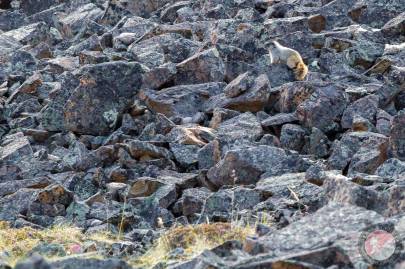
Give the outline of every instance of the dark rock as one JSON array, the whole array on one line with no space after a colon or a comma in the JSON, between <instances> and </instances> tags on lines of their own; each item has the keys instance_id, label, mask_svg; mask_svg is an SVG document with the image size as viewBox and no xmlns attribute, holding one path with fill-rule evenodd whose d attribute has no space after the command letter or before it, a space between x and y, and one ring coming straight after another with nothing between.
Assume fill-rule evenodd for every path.
<instances>
[{"instance_id":1,"label":"dark rock","mask_svg":"<svg viewBox=\"0 0 405 269\"><path fill-rule=\"evenodd\" d=\"M4 137L1 144L2 148L0 150L0 161L12 161L16 162L23 158L25 156L29 156L33 154L33 151L30 145L30 141L26 138L22 132Z\"/></svg>"},{"instance_id":2,"label":"dark rock","mask_svg":"<svg viewBox=\"0 0 405 269\"><path fill-rule=\"evenodd\" d=\"M27 215L31 221L36 222L42 226L47 226L52 224L54 218L58 216L66 216L66 209L70 204L73 200L73 193L67 190L61 185L52 185L47 187L43 190L39 191L34 200L30 205Z\"/></svg>"},{"instance_id":3,"label":"dark rock","mask_svg":"<svg viewBox=\"0 0 405 269\"><path fill-rule=\"evenodd\" d=\"M17 269L49 269L53 268L45 259L38 255L33 255L26 260L18 263L17 264L15 267Z\"/></svg>"},{"instance_id":4,"label":"dark rock","mask_svg":"<svg viewBox=\"0 0 405 269\"><path fill-rule=\"evenodd\" d=\"M93 259L71 258L69 258L64 260L52 262L51 264L52 268L59 269L84 268L89 269L106 269L110 268L123 269L130 269L131 267L125 262L121 260L115 259L107 259L103 260Z\"/></svg>"},{"instance_id":5,"label":"dark rock","mask_svg":"<svg viewBox=\"0 0 405 269\"><path fill-rule=\"evenodd\" d=\"M380 134L368 132L354 132L350 133L346 133L340 141L335 141L333 146L331 155L328 160L329 166L335 169L339 169L343 170L349 166L349 169L366 172L367 171L371 173L382 163L385 162L388 143L388 138Z\"/></svg>"},{"instance_id":6,"label":"dark rock","mask_svg":"<svg viewBox=\"0 0 405 269\"><path fill-rule=\"evenodd\" d=\"M60 78L60 83L58 83L56 88L49 94L50 100L49 104L42 110L42 115L41 122L44 129L51 131L61 131L65 130L64 121L63 109L70 96L75 89L79 84L79 79L71 73L64 73ZM65 85L62 88L61 85Z\"/></svg>"},{"instance_id":7,"label":"dark rock","mask_svg":"<svg viewBox=\"0 0 405 269\"><path fill-rule=\"evenodd\" d=\"M305 142L305 136L306 132L303 128L298 125L290 124L286 124L282 126L280 138L281 145L285 148L292 150L294 150L300 152Z\"/></svg>"},{"instance_id":8,"label":"dark rock","mask_svg":"<svg viewBox=\"0 0 405 269\"><path fill-rule=\"evenodd\" d=\"M152 111L163 114L168 117L175 116L187 117L194 116L197 112L204 111L204 104L209 98L209 97L220 93L222 90L225 84L221 83L208 83L206 84L202 84L171 87L158 92L154 91L146 91L145 94L146 103Z\"/></svg>"},{"instance_id":9,"label":"dark rock","mask_svg":"<svg viewBox=\"0 0 405 269\"><path fill-rule=\"evenodd\" d=\"M308 207L312 211L320 207L324 202L323 193L323 189L314 184L310 183L305 180L305 173L298 173L296 174L284 174L281 176L279 176L264 178L258 181L255 189L261 192L264 196L268 197L277 198L275 199L294 197L295 194L299 200L295 202L298 202Z\"/></svg>"},{"instance_id":10,"label":"dark rock","mask_svg":"<svg viewBox=\"0 0 405 269\"><path fill-rule=\"evenodd\" d=\"M240 83L233 81L224 89L224 94L213 96L209 101L207 112L210 112L217 107L230 109L242 112L248 112L246 111L256 112L261 111L267 103L269 97L270 89L270 83L266 75L261 75L255 79L250 78L249 86L235 85L230 84L233 83ZM244 79L239 77L234 80ZM241 87L244 88L242 91Z\"/></svg>"},{"instance_id":11,"label":"dark rock","mask_svg":"<svg viewBox=\"0 0 405 269\"><path fill-rule=\"evenodd\" d=\"M209 190L205 188L191 188L193 189L188 189L184 191L180 199L175 203L179 203L181 209L181 213L185 216L193 216L191 215L196 214L200 213L203 208L204 205L206 200L210 194Z\"/></svg>"},{"instance_id":12,"label":"dark rock","mask_svg":"<svg viewBox=\"0 0 405 269\"><path fill-rule=\"evenodd\" d=\"M403 162L397 159L393 158L387 160L377 168L376 173L378 175L382 177L393 178L398 179L405 178L405 162Z\"/></svg>"},{"instance_id":13,"label":"dark rock","mask_svg":"<svg viewBox=\"0 0 405 269\"><path fill-rule=\"evenodd\" d=\"M33 189L21 189L13 194L0 198L0 219L8 221L14 221L22 214L26 214L32 200L33 202L36 191Z\"/></svg>"},{"instance_id":14,"label":"dark rock","mask_svg":"<svg viewBox=\"0 0 405 269\"><path fill-rule=\"evenodd\" d=\"M291 254L303 251L313 250L332 245L342 247L344 251L350 258L354 265L362 260L361 256L357 256L353 251L357 250L357 245L350 244L349 242L353 242L353 236L359 238L361 231L370 225L378 223L383 221L382 216L377 213L356 206L331 203L319 210L311 216L308 216L274 233L259 238L258 242L269 257L273 257Z\"/></svg>"},{"instance_id":15,"label":"dark rock","mask_svg":"<svg viewBox=\"0 0 405 269\"><path fill-rule=\"evenodd\" d=\"M115 62L111 63L106 63L84 66L79 72L82 77L79 85L72 93L65 105L64 110L64 122L67 129L78 133L99 135L109 133L116 125L119 117L125 108L129 106L131 98L136 94L136 90L141 86L142 75L144 71L141 65L134 63ZM106 90L99 90L101 86Z\"/></svg>"},{"instance_id":16,"label":"dark rock","mask_svg":"<svg viewBox=\"0 0 405 269\"><path fill-rule=\"evenodd\" d=\"M394 156L399 159L401 160L405 160L405 127L404 129L405 123L405 110L401 110L392 120L392 122L390 134L390 144L393 151Z\"/></svg>"},{"instance_id":17,"label":"dark rock","mask_svg":"<svg viewBox=\"0 0 405 269\"><path fill-rule=\"evenodd\" d=\"M378 96L374 95L370 95L366 97L364 97L349 105L344 112L342 116L341 123L342 127L345 128L349 128L351 127L353 122L353 118L356 116L360 116L365 118L373 122L377 112L378 106Z\"/></svg>"},{"instance_id":18,"label":"dark rock","mask_svg":"<svg viewBox=\"0 0 405 269\"><path fill-rule=\"evenodd\" d=\"M290 172L298 172L301 168L299 164L300 160L299 156L290 155L282 149L273 147L260 145L256 147L244 147L227 151L221 161L214 167L209 170L207 176L212 183L219 187L224 185L241 184L255 184L265 172L265 176L279 175Z\"/></svg>"},{"instance_id":19,"label":"dark rock","mask_svg":"<svg viewBox=\"0 0 405 269\"><path fill-rule=\"evenodd\" d=\"M336 121L342 114L347 104L347 97L345 93L338 87L330 85L317 90L306 100L300 104L297 108L297 116L301 123L306 127L315 127L325 132L332 130L336 127Z\"/></svg>"},{"instance_id":20,"label":"dark rock","mask_svg":"<svg viewBox=\"0 0 405 269\"><path fill-rule=\"evenodd\" d=\"M225 67L224 63L219 54L218 50L214 48L214 49L207 50L196 54L180 63L177 66L176 84L193 84L211 82L222 82L224 78L225 72Z\"/></svg>"}]
</instances>

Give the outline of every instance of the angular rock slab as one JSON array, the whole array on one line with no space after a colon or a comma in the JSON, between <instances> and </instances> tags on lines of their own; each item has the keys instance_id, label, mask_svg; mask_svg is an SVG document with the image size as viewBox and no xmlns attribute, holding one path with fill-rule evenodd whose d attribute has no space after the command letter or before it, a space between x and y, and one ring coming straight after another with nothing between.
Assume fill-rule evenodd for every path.
<instances>
[{"instance_id":1,"label":"angular rock slab","mask_svg":"<svg viewBox=\"0 0 405 269\"><path fill-rule=\"evenodd\" d=\"M82 134L99 135L104 135L110 133L115 127L118 120L124 109L130 105L133 97L136 95L142 84L142 75L144 71L143 67L137 63L112 62L93 65L88 65L83 67L79 72L81 76L80 84L73 92L67 101L64 108L64 121L65 125L68 130Z\"/></svg>"},{"instance_id":2,"label":"angular rock slab","mask_svg":"<svg viewBox=\"0 0 405 269\"><path fill-rule=\"evenodd\" d=\"M384 218L376 212L367 210L360 207L338 203L330 203L322 208L312 215L308 216L289 225L281 230L259 238L258 244L269 257L274 257L291 254L303 251L308 251L332 245L339 246L343 248L345 252L351 259L353 263L362 261L357 244L361 232L371 225L383 222Z\"/></svg>"},{"instance_id":3,"label":"angular rock slab","mask_svg":"<svg viewBox=\"0 0 405 269\"><path fill-rule=\"evenodd\" d=\"M290 172L298 172L298 170L302 169L300 165L300 158L296 155L288 155L288 153L282 149L269 146L261 145L254 147L243 147L227 151L223 159L208 171L207 177L212 183L218 187L225 185L240 184L255 184L265 172L265 176L279 175Z\"/></svg>"},{"instance_id":4,"label":"angular rock slab","mask_svg":"<svg viewBox=\"0 0 405 269\"><path fill-rule=\"evenodd\" d=\"M402 110L393 118L392 123L390 134L390 143L395 157L403 161L405 161L405 110Z\"/></svg>"}]
</instances>

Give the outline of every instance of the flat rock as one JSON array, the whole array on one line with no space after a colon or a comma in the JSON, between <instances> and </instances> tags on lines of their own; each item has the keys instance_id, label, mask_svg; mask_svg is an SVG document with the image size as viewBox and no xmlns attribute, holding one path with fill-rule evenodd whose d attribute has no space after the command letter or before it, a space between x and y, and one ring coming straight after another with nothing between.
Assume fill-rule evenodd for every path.
<instances>
[{"instance_id":1,"label":"flat rock","mask_svg":"<svg viewBox=\"0 0 405 269\"><path fill-rule=\"evenodd\" d=\"M260 145L256 147L243 147L236 149L227 151L222 159L213 168L209 169L207 176L210 181L215 185L219 187L224 185L241 184L253 184L257 182L264 173L267 176L273 176L291 172L298 172L300 169L300 159L298 156L290 155L282 149L269 146Z\"/></svg>"}]
</instances>

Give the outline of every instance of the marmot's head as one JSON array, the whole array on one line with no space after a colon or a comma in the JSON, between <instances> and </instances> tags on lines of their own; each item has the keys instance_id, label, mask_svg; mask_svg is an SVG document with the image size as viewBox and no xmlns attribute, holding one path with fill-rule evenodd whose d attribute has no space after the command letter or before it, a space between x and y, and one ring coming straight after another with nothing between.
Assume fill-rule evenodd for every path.
<instances>
[{"instance_id":1,"label":"marmot's head","mask_svg":"<svg viewBox=\"0 0 405 269\"><path fill-rule=\"evenodd\" d=\"M299 62L296 66L294 70L295 76L297 80L304 80L307 75L308 71L308 67L302 62Z\"/></svg>"}]
</instances>

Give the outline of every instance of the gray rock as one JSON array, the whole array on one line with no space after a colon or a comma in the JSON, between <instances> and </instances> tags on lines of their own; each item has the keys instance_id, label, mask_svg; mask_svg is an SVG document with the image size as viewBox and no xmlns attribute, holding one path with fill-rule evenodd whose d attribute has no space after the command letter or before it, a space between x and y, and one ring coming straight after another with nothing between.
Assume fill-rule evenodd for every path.
<instances>
[{"instance_id":1,"label":"gray rock","mask_svg":"<svg viewBox=\"0 0 405 269\"><path fill-rule=\"evenodd\" d=\"M217 49L213 48L196 54L180 63L177 66L177 74L175 79L177 84L192 84L212 82L222 82L224 78L225 74L225 66L223 61L221 58Z\"/></svg>"},{"instance_id":2,"label":"gray rock","mask_svg":"<svg viewBox=\"0 0 405 269\"><path fill-rule=\"evenodd\" d=\"M64 260L52 262L51 264L52 268L59 269L71 269L75 268L92 269L106 269L110 268L123 269L129 269L132 267L125 262L126 261L115 259L107 259L103 260L93 259L73 258L69 258Z\"/></svg>"},{"instance_id":3,"label":"gray rock","mask_svg":"<svg viewBox=\"0 0 405 269\"><path fill-rule=\"evenodd\" d=\"M263 127L274 127L283 125L287 123L292 123L298 121L298 119L295 113L279 113L277 114L269 117L262 121L261 123Z\"/></svg>"},{"instance_id":4,"label":"gray rock","mask_svg":"<svg viewBox=\"0 0 405 269\"><path fill-rule=\"evenodd\" d=\"M217 137L220 143L232 145L239 141L251 141L251 142L255 141L262 136L263 130L260 123L254 115L249 112L247 112L240 115L227 120L218 125L217 132Z\"/></svg>"},{"instance_id":5,"label":"gray rock","mask_svg":"<svg viewBox=\"0 0 405 269\"><path fill-rule=\"evenodd\" d=\"M192 117L197 113L204 110L204 104L209 98L209 97L220 93L225 85L224 83L205 83L207 84L202 84L182 86L177 86L165 89L158 92L154 91L146 91L145 94L146 104L152 111L163 114L168 117L174 116L187 117Z\"/></svg>"},{"instance_id":6,"label":"gray rock","mask_svg":"<svg viewBox=\"0 0 405 269\"><path fill-rule=\"evenodd\" d=\"M390 144L393 151L394 156L399 159L401 160L405 160L405 127L404 129L405 123L405 110L402 110L393 118L392 123L390 134Z\"/></svg>"},{"instance_id":7,"label":"gray rock","mask_svg":"<svg viewBox=\"0 0 405 269\"><path fill-rule=\"evenodd\" d=\"M358 100L348 106L342 115L341 124L343 128L352 128L353 118L356 116L360 116L367 119L372 122L373 122L377 112L378 106L378 96L374 95L369 95Z\"/></svg>"},{"instance_id":8,"label":"gray rock","mask_svg":"<svg viewBox=\"0 0 405 269\"><path fill-rule=\"evenodd\" d=\"M306 131L301 126L293 124L285 124L281 129L280 141L282 146L287 149L294 150L300 152L305 143L305 137Z\"/></svg>"},{"instance_id":9,"label":"gray rock","mask_svg":"<svg viewBox=\"0 0 405 269\"><path fill-rule=\"evenodd\" d=\"M17 29L13 30L3 33L3 35L7 37L11 37L15 39L19 42L24 45L28 44L34 46L40 43L40 42L47 41L48 37L49 27L44 22L40 22L38 23L30 24Z\"/></svg>"},{"instance_id":10,"label":"gray rock","mask_svg":"<svg viewBox=\"0 0 405 269\"><path fill-rule=\"evenodd\" d=\"M363 24L367 24L373 27L377 28L381 28L383 25L396 16L401 13L402 2L398 0L399 1L391 1L388 5L384 5L380 2L376 0L366 1L362 0L357 2L351 9L349 14L355 22ZM380 18L380 20L376 21L370 18L374 18L376 17Z\"/></svg>"},{"instance_id":11,"label":"gray rock","mask_svg":"<svg viewBox=\"0 0 405 269\"><path fill-rule=\"evenodd\" d=\"M307 206L309 210L313 211L317 209L324 204L324 196L322 188L305 180L305 173L293 173L289 174L287 173L280 176L277 176L260 179L257 183L255 189L261 192L266 197L271 197L276 199L294 197L295 194L299 200L295 201L302 205Z\"/></svg>"},{"instance_id":12,"label":"gray rock","mask_svg":"<svg viewBox=\"0 0 405 269\"><path fill-rule=\"evenodd\" d=\"M323 186L325 189L325 194L328 200L340 203L344 203L366 208L367 209L376 211L380 213L383 208L382 203L383 202L376 191L367 188L356 184L349 181L349 179L343 176L329 176L325 181Z\"/></svg>"},{"instance_id":13,"label":"gray rock","mask_svg":"<svg viewBox=\"0 0 405 269\"><path fill-rule=\"evenodd\" d=\"M131 99L136 93L135 89L139 89L144 71L141 65L135 63L113 62L85 66L78 72L82 76L80 85L74 90L64 106L64 122L67 129L77 133L86 134L100 135L109 133L116 125L119 117L125 108L129 107ZM101 86L105 90L100 90Z\"/></svg>"},{"instance_id":14,"label":"gray rock","mask_svg":"<svg viewBox=\"0 0 405 269\"><path fill-rule=\"evenodd\" d=\"M308 153L314 155L319 158L324 158L328 156L329 154L330 142L328 138L322 131L315 127L313 127L311 131L311 133L309 137L309 144Z\"/></svg>"},{"instance_id":15,"label":"gray rock","mask_svg":"<svg viewBox=\"0 0 405 269\"><path fill-rule=\"evenodd\" d=\"M342 114L347 104L347 96L341 88L331 85L317 90L306 100L300 104L297 108L297 116L301 123L306 127L310 128L315 127L323 131L329 131L336 128L336 122Z\"/></svg>"},{"instance_id":16,"label":"gray rock","mask_svg":"<svg viewBox=\"0 0 405 269\"><path fill-rule=\"evenodd\" d=\"M299 164L301 159L298 156L290 155L282 149L268 146L261 145L254 147L243 147L236 149L227 151L221 161L209 170L207 176L210 181L218 187L225 185L240 184L253 184L257 182L264 173L267 176L273 176L291 172L298 172L301 168Z\"/></svg>"},{"instance_id":17,"label":"gray rock","mask_svg":"<svg viewBox=\"0 0 405 269\"><path fill-rule=\"evenodd\" d=\"M198 162L199 169L208 169L214 166L220 159L221 154L219 144L220 143L216 140L210 142L204 146L200 149L199 149L197 154Z\"/></svg>"},{"instance_id":18,"label":"gray rock","mask_svg":"<svg viewBox=\"0 0 405 269\"><path fill-rule=\"evenodd\" d=\"M376 175L383 177L385 177L397 179L404 179L405 177L405 162L403 162L397 159L393 158L387 160L377 168L376 173Z\"/></svg>"},{"instance_id":19,"label":"gray rock","mask_svg":"<svg viewBox=\"0 0 405 269\"><path fill-rule=\"evenodd\" d=\"M348 242L353 242L354 238L359 238L361 231L370 225L379 223L383 221L383 217L374 211L369 211L364 208L336 203L330 203L312 215L303 218L274 233L259 238L258 243L269 258L279 256L305 251L313 250L331 245L340 246L349 257L354 264L363 260L357 251L357 245Z\"/></svg>"},{"instance_id":20,"label":"gray rock","mask_svg":"<svg viewBox=\"0 0 405 269\"><path fill-rule=\"evenodd\" d=\"M195 145L187 145L175 143L170 143L170 149L175 159L179 164L180 166L184 167L188 167L192 165L197 164L198 160L198 152L200 148L199 146Z\"/></svg>"},{"instance_id":21,"label":"gray rock","mask_svg":"<svg viewBox=\"0 0 405 269\"><path fill-rule=\"evenodd\" d=\"M16 162L26 156L32 156L33 152L29 140L25 137L23 133L20 132L15 134L4 137L2 140L0 151L0 161L11 161Z\"/></svg>"},{"instance_id":22,"label":"gray rock","mask_svg":"<svg viewBox=\"0 0 405 269\"><path fill-rule=\"evenodd\" d=\"M59 20L59 29L65 36L70 37L76 34L81 30L83 23L87 20L96 20L103 15L103 10L99 8L99 7L92 3L82 4L76 9L71 11L67 16L62 16Z\"/></svg>"},{"instance_id":23,"label":"gray rock","mask_svg":"<svg viewBox=\"0 0 405 269\"><path fill-rule=\"evenodd\" d=\"M242 112L248 112L246 111L257 112L263 110L268 101L269 96L270 92L270 83L266 75L261 75L255 79L251 78L250 87L238 85L238 86L229 85L224 89L224 93L220 95L214 96L210 99L208 105L207 112L211 112L217 107L230 109ZM242 92L239 87L246 87ZM238 78L234 79L238 81Z\"/></svg>"},{"instance_id":24,"label":"gray rock","mask_svg":"<svg viewBox=\"0 0 405 269\"><path fill-rule=\"evenodd\" d=\"M34 255L23 261L18 263L17 264L15 267L17 269L49 269L53 268L44 258L36 254L34 254Z\"/></svg>"},{"instance_id":25,"label":"gray rock","mask_svg":"<svg viewBox=\"0 0 405 269\"><path fill-rule=\"evenodd\" d=\"M388 138L385 136L380 134L368 132L353 132L344 134L341 140L334 143L331 155L328 160L329 166L334 169L344 170L349 164L349 168L356 170L355 166L357 162L360 166L359 168L363 173L367 171L371 173L386 159L386 151L388 144ZM369 153L373 151L373 155ZM355 158L358 160L353 160Z\"/></svg>"}]
</instances>

